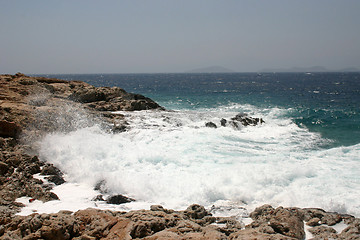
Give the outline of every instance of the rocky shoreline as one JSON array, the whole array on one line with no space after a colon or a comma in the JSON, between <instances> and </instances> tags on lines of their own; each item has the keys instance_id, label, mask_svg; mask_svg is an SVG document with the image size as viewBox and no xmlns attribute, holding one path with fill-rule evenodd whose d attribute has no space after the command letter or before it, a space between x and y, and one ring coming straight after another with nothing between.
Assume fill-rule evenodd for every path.
<instances>
[{"instance_id":1,"label":"rocky shoreline","mask_svg":"<svg viewBox=\"0 0 360 240\"><path fill-rule=\"evenodd\" d=\"M118 87L103 87L97 88L83 82L71 81L40 77L30 77L19 73L15 75L0 75L0 230L0 239L305 239L305 225L313 239L360 239L360 220L350 215L327 212L321 209L309 208L274 208L268 204L255 209L249 216L253 221L246 225L234 217L215 217L201 205L193 204L183 211L169 210L157 205L148 210L121 212L93 209L80 210L76 212L63 211L51 214L32 214L28 216L16 216L23 205L15 200L26 195L31 200L51 201L59 199L57 195L51 192L52 186L64 183L61 171L54 166L39 159L37 143L45 134L58 131L66 132L81 127L97 124L102 126L104 130L114 133L126 131L127 127L125 116L110 113L114 111L165 110L155 102L141 95L129 93ZM239 114L228 123L231 125L255 125L264 121ZM346 224L344 229L338 233L332 226L341 223ZM42 174L52 185L34 177L34 174ZM119 203L129 200L124 196L112 196ZM213 122L206 127L218 127ZM222 121L221 126L228 124L226 121Z\"/></svg>"}]
</instances>

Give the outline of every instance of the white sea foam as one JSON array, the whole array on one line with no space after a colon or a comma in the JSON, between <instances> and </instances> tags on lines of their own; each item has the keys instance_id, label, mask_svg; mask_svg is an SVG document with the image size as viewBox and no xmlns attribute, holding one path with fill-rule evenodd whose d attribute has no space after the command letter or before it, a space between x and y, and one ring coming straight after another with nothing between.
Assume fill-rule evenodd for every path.
<instances>
[{"instance_id":1,"label":"white sea foam","mask_svg":"<svg viewBox=\"0 0 360 240\"><path fill-rule=\"evenodd\" d=\"M93 185L104 179L111 193L124 194L138 200L138 205L135 203L124 205L124 208L137 208L149 204L162 204L165 208L182 209L193 203L198 203L209 207L227 202L238 203L239 209L243 206L250 210L261 204L268 203L277 206L319 207L331 211L345 212L360 216L360 202L359 161L360 145L341 147L326 150L319 147L325 140L318 134L310 132L305 128L301 128L285 116L292 109L259 109L249 105L242 106L231 105L205 111L143 112L124 112L130 125L130 131L118 134L106 133L96 126L81 129L68 133L49 134L41 143L41 158L53 163L66 173L68 183ZM239 110L246 112L255 117L262 117L266 123L255 127L244 127L237 130L230 127L206 128L204 123L211 121L220 126L220 118L229 119L237 114Z\"/></svg>"}]
</instances>

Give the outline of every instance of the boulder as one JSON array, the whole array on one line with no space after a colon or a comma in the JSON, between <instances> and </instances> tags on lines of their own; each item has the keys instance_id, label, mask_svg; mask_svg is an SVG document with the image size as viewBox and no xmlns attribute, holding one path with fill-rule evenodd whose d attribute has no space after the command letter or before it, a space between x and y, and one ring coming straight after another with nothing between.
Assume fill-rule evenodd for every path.
<instances>
[{"instance_id":1,"label":"boulder","mask_svg":"<svg viewBox=\"0 0 360 240\"><path fill-rule=\"evenodd\" d=\"M305 236L303 220L304 217L302 213L295 208L288 208L278 207L276 210L269 205L264 205L256 209L249 215L254 221L248 227L255 228L259 227L270 233L278 233L292 238L299 239L303 239Z\"/></svg>"},{"instance_id":2,"label":"boulder","mask_svg":"<svg viewBox=\"0 0 360 240\"><path fill-rule=\"evenodd\" d=\"M106 199L106 203L111 204L117 204L117 205L130 202L135 201L134 199L124 196L119 194L120 195L116 195L110 196L110 197Z\"/></svg>"},{"instance_id":3,"label":"boulder","mask_svg":"<svg viewBox=\"0 0 360 240\"><path fill-rule=\"evenodd\" d=\"M193 219L200 219L205 218L203 217L210 215L211 217L211 214L207 212L205 208L203 206L196 204L192 204L194 205L190 205L184 212L185 215Z\"/></svg>"},{"instance_id":4,"label":"boulder","mask_svg":"<svg viewBox=\"0 0 360 240\"><path fill-rule=\"evenodd\" d=\"M207 122L205 125L206 127L213 128L217 128L217 125L215 123L211 122Z\"/></svg>"},{"instance_id":5,"label":"boulder","mask_svg":"<svg viewBox=\"0 0 360 240\"><path fill-rule=\"evenodd\" d=\"M65 183L65 181L63 177L58 175L51 175L44 178L46 179L51 182L52 182L56 185L60 185L64 183Z\"/></svg>"}]
</instances>

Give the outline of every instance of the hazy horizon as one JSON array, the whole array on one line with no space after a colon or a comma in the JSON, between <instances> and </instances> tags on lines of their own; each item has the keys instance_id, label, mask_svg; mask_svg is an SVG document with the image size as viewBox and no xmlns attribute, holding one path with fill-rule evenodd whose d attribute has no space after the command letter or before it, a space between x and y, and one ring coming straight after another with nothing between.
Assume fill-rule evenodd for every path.
<instances>
[{"instance_id":1,"label":"hazy horizon","mask_svg":"<svg viewBox=\"0 0 360 240\"><path fill-rule=\"evenodd\" d=\"M352 0L287 1L283 0L265 1L246 0L242 1L217 1L213 0L183 1L142 1L138 0L126 1L109 0L105 1L85 0L71 1L67 0L52 2L40 0L29 1L19 0L17 1L1 1L0 6L0 30L2 34L0 41L0 73L54 74L129 73L180 73L212 66L219 66L237 72L258 72L264 69L302 69L321 66L330 71L335 71L350 68L360 69L360 32L356 30L360 19L360 1Z\"/></svg>"}]
</instances>

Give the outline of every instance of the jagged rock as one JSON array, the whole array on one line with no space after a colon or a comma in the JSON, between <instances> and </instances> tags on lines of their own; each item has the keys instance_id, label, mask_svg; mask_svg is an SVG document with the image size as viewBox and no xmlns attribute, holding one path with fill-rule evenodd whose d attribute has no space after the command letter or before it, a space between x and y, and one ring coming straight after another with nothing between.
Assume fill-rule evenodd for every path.
<instances>
[{"instance_id":1,"label":"jagged rock","mask_svg":"<svg viewBox=\"0 0 360 240\"><path fill-rule=\"evenodd\" d=\"M221 126L225 127L227 123L227 120L223 118L220 120L220 122Z\"/></svg>"},{"instance_id":2,"label":"jagged rock","mask_svg":"<svg viewBox=\"0 0 360 240\"><path fill-rule=\"evenodd\" d=\"M262 118L256 118L250 117L245 113L240 113L235 116L236 117L231 118L232 121L236 121L241 123L243 126L247 126L251 125L252 126L256 126L256 125L264 123L264 122Z\"/></svg>"},{"instance_id":3,"label":"jagged rock","mask_svg":"<svg viewBox=\"0 0 360 240\"><path fill-rule=\"evenodd\" d=\"M113 195L115 196L111 196L105 200L109 204L121 204L130 202L135 201L134 199L121 195Z\"/></svg>"},{"instance_id":4,"label":"jagged rock","mask_svg":"<svg viewBox=\"0 0 360 240\"><path fill-rule=\"evenodd\" d=\"M205 125L206 127L213 128L217 128L217 125L215 123L211 122L207 122Z\"/></svg>"}]
</instances>

